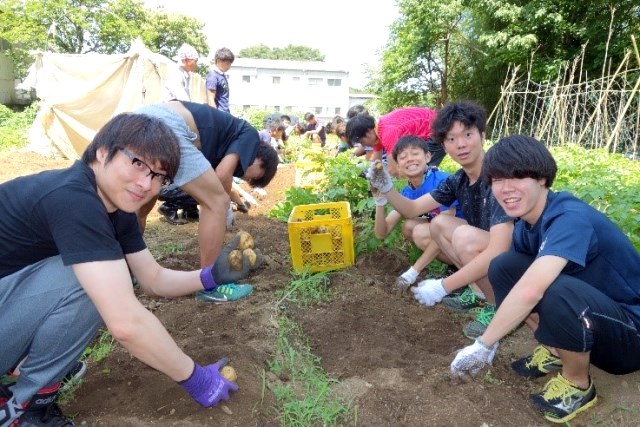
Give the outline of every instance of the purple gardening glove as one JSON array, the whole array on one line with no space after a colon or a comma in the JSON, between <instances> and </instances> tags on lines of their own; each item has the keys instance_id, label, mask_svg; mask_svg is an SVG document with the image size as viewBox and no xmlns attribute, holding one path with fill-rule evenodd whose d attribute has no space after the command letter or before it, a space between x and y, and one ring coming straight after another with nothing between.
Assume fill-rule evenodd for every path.
<instances>
[{"instance_id":1,"label":"purple gardening glove","mask_svg":"<svg viewBox=\"0 0 640 427\"><path fill-rule=\"evenodd\" d=\"M238 282L246 278L251 268L250 263L247 257L243 256L242 268L239 270L233 270L229 264L228 258L230 253L237 248L241 237L237 234L222 250L213 265L203 268L200 273L200 278L205 290L214 290L218 285Z\"/></svg>"},{"instance_id":2,"label":"purple gardening glove","mask_svg":"<svg viewBox=\"0 0 640 427\"><path fill-rule=\"evenodd\" d=\"M195 401L204 407L209 407L217 405L220 401L229 399L229 391L238 391L239 387L234 383L229 381L220 374L220 369L225 362L222 360L214 364L203 367L195 363L194 371L189 378L179 383Z\"/></svg>"}]
</instances>

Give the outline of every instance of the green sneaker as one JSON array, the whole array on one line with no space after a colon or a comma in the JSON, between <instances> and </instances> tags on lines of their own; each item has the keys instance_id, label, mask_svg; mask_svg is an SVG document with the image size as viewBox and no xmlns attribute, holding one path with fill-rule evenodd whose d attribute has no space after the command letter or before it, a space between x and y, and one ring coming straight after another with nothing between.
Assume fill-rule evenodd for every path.
<instances>
[{"instance_id":1,"label":"green sneaker","mask_svg":"<svg viewBox=\"0 0 640 427\"><path fill-rule=\"evenodd\" d=\"M542 392L531 396L533 404L544 414L545 419L554 423L566 423L572 419L581 412L593 406L597 401L597 397L595 388L590 378L590 385L586 390L582 390L565 378L560 373L556 377L549 380L544 387Z\"/></svg>"},{"instance_id":2,"label":"green sneaker","mask_svg":"<svg viewBox=\"0 0 640 427\"><path fill-rule=\"evenodd\" d=\"M561 359L555 356L545 347L539 344L534 350L532 354L526 357L521 358L515 361L511 365L513 370L519 375L528 379L541 377L551 372L559 370L562 368L562 364Z\"/></svg>"},{"instance_id":3,"label":"green sneaker","mask_svg":"<svg viewBox=\"0 0 640 427\"><path fill-rule=\"evenodd\" d=\"M246 284L225 284L217 287L213 290L209 291L204 290L196 292L195 296L197 300L213 302L226 302L235 301L245 297L251 294L253 290L252 285Z\"/></svg>"},{"instance_id":4,"label":"green sneaker","mask_svg":"<svg viewBox=\"0 0 640 427\"><path fill-rule=\"evenodd\" d=\"M482 335L493 318L495 311L495 305L488 303L486 303L482 308L480 312L477 316L475 320L466 325L463 329L463 334L468 338L474 340Z\"/></svg>"},{"instance_id":5,"label":"green sneaker","mask_svg":"<svg viewBox=\"0 0 640 427\"><path fill-rule=\"evenodd\" d=\"M447 296L442 299L442 302L446 307L455 311L462 312L478 307L483 307L487 301L477 296L471 288L467 286L461 294L457 296Z\"/></svg>"}]
</instances>

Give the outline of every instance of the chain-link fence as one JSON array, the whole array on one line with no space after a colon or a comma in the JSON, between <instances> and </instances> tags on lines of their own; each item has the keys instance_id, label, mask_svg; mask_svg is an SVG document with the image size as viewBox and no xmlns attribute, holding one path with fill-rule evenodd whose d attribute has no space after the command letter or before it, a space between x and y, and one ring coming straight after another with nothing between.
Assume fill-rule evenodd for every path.
<instances>
[{"instance_id":1,"label":"chain-link fence","mask_svg":"<svg viewBox=\"0 0 640 427\"><path fill-rule=\"evenodd\" d=\"M500 100L489 118L490 138L495 141L510 134L524 134L533 136L549 145L560 145L575 143L590 148L601 148L639 158L638 144L640 139L640 56L634 42L635 53L629 52L622 62L615 70L611 69L606 76L590 81L582 70L582 56L564 66L554 83L541 84L531 81L528 76L519 75L518 69L511 70L504 84Z\"/></svg>"}]
</instances>

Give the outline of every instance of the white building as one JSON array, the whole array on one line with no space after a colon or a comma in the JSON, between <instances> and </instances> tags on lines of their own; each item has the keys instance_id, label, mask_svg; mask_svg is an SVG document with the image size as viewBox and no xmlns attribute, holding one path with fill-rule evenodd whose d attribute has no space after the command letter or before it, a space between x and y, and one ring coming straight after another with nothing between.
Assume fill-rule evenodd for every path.
<instances>
[{"instance_id":1,"label":"white building","mask_svg":"<svg viewBox=\"0 0 640 427\"><path fill-rule=\"evenodd\" d=\"M341 68L322 62L256 59L248 58L236 58L229 72L230 102L231 112L238 112L251 108L264 109L274 111L301 113L311 112L319 118L329 119L336 115L345 116L350 105L349 92L349 72Z\"/></svg>"}]
</instances>

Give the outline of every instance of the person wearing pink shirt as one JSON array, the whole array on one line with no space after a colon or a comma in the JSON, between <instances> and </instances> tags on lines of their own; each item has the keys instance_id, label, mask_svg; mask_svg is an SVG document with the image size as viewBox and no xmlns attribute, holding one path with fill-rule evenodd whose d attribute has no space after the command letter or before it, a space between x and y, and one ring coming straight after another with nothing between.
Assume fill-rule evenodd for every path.
<instances>
[{"instance_id":1,"label":"person wearing pink shirt","mask_svg":"<svg viewBox=\"0 0 640 427\"><path fill-rule=\"evenodd\" d=\"M371 115L365 114L357 115L348 121L346 131L348 140L354 144L359 143L364 146L373 147L375 154L372 159L382 159L382 152L391 153L398 140L404 136L413 135L428 141L429 149L433 154L429 166L438 166L446 154L440 144L434 143L431 139L431 123L435 118L437 114L435 110L424 107L407 107L394 110L380 117L376 127L376 121ZM397 176L397 166L394 160L389 156L388 161L388 169L390 174Z\"/></svg>"}]
</instances>

